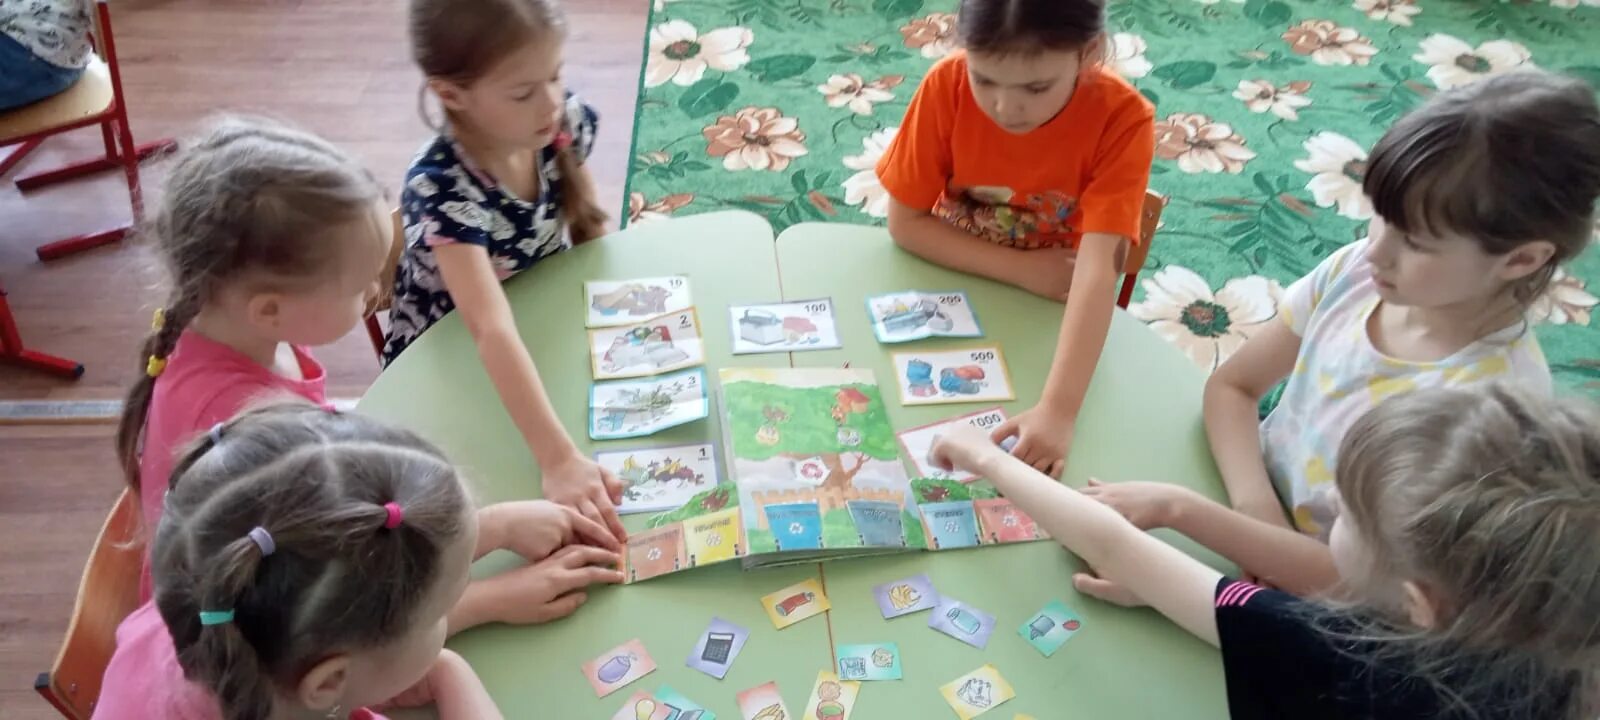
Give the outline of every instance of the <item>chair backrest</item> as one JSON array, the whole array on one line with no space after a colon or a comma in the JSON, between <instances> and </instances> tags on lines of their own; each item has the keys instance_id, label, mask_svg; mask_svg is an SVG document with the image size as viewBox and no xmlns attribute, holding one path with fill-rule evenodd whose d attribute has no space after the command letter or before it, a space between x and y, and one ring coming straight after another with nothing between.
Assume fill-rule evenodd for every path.
<instances>
[{"instance_id":1,"label":"chair backrest","mask_svg":"<svg viewBox=\"0 0 1600 720\"><path fill-rule=\"evenodd\" d=\"M405 248L405 237L402 212L397 208L391 212L392 230L391 242L387 259L379 275L379 293L368 307L366 315L371 316L390 308L393 300L395 273Z\"/></svg>"},{"instance_id":2,"label":"chair backrest","mask_svg":"<svg viewBox=\"0 0 1600 720\"><path fill-rule=\"evenodd\" d=\"M1166 197L1152 190L1147 190L1140 216L1139 242L1129 255L1126 266L1126 274L1135 275L1142 269L1148 257L1160 220L1161 215L1167 202Z\"/></svg>"},{"instance_id":3,"label":"chair backrest","mask_svg":"<svg viewBox=\"0 0 1600 720\"><path fill-rule=\"evenodd\" d=\"M141 540L142 520L138 496L125 488L102 527L86 564L65 638L51 670L38 676L35 688L66 717L75 720L89 720L100 694L103 675L115 648L115 632L118 626L139 605L139 591L145 545Z\"/></svg>"}]
</instances>

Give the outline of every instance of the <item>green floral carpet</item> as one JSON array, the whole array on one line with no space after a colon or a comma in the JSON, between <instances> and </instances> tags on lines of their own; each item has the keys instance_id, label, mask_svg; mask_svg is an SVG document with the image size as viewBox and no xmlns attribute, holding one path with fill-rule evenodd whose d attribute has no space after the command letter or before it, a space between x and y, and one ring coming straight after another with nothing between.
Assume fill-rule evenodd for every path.
<instances>
[{"instance_id":1,"label":"green floral carpet","mask_svg":"<svg viewBox=\"0 0 1600 720\"><path fill-rule=\"evenodd\" d=\"M1158 146L1151 187L1170 197L1132 311L1208 371L1234 351L1257 325L1272 320L1281 289L1340 246L1360 237L1373 211L1359 189L1367 150L1391 122L1438 91L1526 65L1576 74L1600 86L1600 0L1112 0L1108 13L1114 48L1112 63L1156 104ZM883 223L887 200L871 169L896 129L916 85L931 63L953 50L954 0L654 0L641 83L626 215L629 223L735 207L765 216L777 231L804 221ZM1592 250L1565 271L1537 310L1539 336L1560 384L1600 394L1600 331L1590 326L1600 280L1600 251Z\"/></svg>"}]
</instances>

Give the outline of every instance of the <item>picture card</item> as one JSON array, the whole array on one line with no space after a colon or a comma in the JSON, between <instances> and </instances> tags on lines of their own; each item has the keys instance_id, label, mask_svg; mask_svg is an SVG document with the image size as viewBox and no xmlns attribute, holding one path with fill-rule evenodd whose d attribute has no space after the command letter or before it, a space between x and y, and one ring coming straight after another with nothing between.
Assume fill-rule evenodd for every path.
<instances>
[{"instance_id":1,"label":"picture card","mask_svg":"<svg viewBox=\"0 0 1600 720\"><path fill-rule=\"evenodd\" d=\"M597 440L620 439L647 436L666 429L706 418L710 414L704 369L695 369L652 378L614 381L593 384L590 395L590 437Z\"/></svg>"},{"instance_id":2,"label":"picture card","mask_svg":"<svg viewBox=\"0 0 1600 720\"><path fill-rule=\"evenodd\" d=\"M748 630L743 627L719 618L714 617L706 630L701 634L686 663L690 667L722 680L748 640Z\"/></svg>"},{"instance_id":3,"label":"picture card","mask_svg":"<svg viewBox=\"0 0 1600 720\"><path fill-rule=\"evenodd\" d=\"M942 597L930 616L929 627L979 649L985 648L995 626L995 617L974 607L947 597Z\"/></svg>"},{"instance_id":4,"label":"picture card","mask_svg":"<svg viewBox=\"0 0 1600 720\"><path fill-rule=\"evenodd\" d=\"M791 720L788 711L782 700L776 682L768 682L762 685L742 691L736 695L736 702L743 720Z\"/></svg>"},{"instance_id":5,"label":"picture card","mask_svg":"<svg viewBox=\"0 0 1600 720\"><path fill-rule=\"evenodd\" d=\"M633 639L583 664L582 671L599 697L604 697L655 670L657 666L639 639Z\"/></svg>"},{"instance_id":6,"label":"picture card","mask_svg":"<svg viewBox=\"0 0 1600 720\"><path fill-rule=\"evenodd\" d=\"M970 720L1014 698L1016 692L992 665L986 664L939 688L941 694L961 720Z\"/></svg>"},{"instance_id":7,"label":"picture card","mask_svg":"<svg viewBox=\"0 0 1600 720\"><path fill-rule=\"evenodd\" d=\"M893 358L896 380L901 392L902 403L907 406L954 403L1008 401L1014 399L1014 393L1002 351L997 347L990 346L944 351L894 353Z\"/></svg>"},{"instance_id":8,"label":"picture card","mask_svg":"<svg viewBox=\"0 0 1600 720\"><path fill-rule=\"evenodd\" d=\"M831 609L831 605L819 581L814 577L769 594L761 598L761 603L773 625L779 630Z\"/></svg>"},{"instance_id":9,"label":"picture card","mask_svg":"<svg viewBox=\"0 0 1600 720\"><path fill-rule=\"evenodd\" d=\"M651 376L704 364L706 359L703 335L696 310L689 308L631 325L596 329L589 332L591 367L594 378L598 380Z\"/></svg>"},{"instance_id":10,"label":"picture card","mask_svg":"<svg viewBox=\"0 0 1600 720\"><path fill-rule=\"evenodd\" d=\"M938 605L940 598L928 576L923 574L913 576L873 587L873 593L883 617L889 619L933 608Z\"/></svg>"},{"instance_id":11,"label":"picture card","mask_svg":"<svg viewBox=\"0 0 1600 720\"><path fill-rule=\"evenodd\" d=\"M704 443L672 446L647 446L595 453L596 462L616 475L623 484L623 499L616 509L623 514L677 510L699 493L716 487L720 482L715 444Z\"/></svg>"},{"instance_id":12,"label":"picture card","mask_svg":"<svg viewBox=\"0 0 1600 720\"><path fill-rule=\"evenodd\" d=\"M1007 416L1003 408L995 407L902 431L897 435L905 455L913 464L918 477L927 478L947 478L966 483L978 477L962 470L946 471L935 466L930 461L932 447L936 439L950 432L952 428L964 423L986 431L993 431L1006 421Z\"/></svg>"},{"instance_id":13,"label":"picture card","mask_svg":"<svg viewBox=\"0 0 1600 720\"><path fill-rule=\"evenodd\" d=\"M732 354L742 354L807 351L841 348L842 344L838 331L834 305L830 297L809 300L751 305L736 305L729 308L733 342Z\"/></svg>"},{"instance_id":14,"label":"picture card","mask_svg":"<svg viewBox=\"0 0 1600 720\"><path fill-rule=\"evenodd\" d=\"M674 689L666 685L662 685L654 695L656 702L666 707L668 711L667 720L715 720L716 715L702 705L691 700Z\"/></svg>"},{"instance_id":15,"label":"picture card","mask_svg":"<svg viewBox=\"0 0 1600 720\"><path fill-rule=\"evenodd\" d=\"M862 644L839 645L837 649L839 677L845 680L864 681L897 680L902 679L903 675L900 652L896 643L870 643Z\"/></svg>"},{"instance_id":16,"label":"picture card","mask_svg":"<svg viewBox=\"0 0 1600 720\"><path fill-rule=\"evenodd\" d=\"M644 691L637 691L627 699L621 708L612 716L612 720L673 720L672 712L667 704L662 702L656 697Z\"/></svg>"},{"instance_id":17,"label":"picture card","mask_svg":"<svg viewBox=\"0 0 1600 720\"><path fill-rule=\"evenodd\" d=\"M1060 600L1053 600L1019 627L1019 634L1031 645L1047 657L1051 656L1081 628L1081 619Z\"/></svg>"},{"instance_id":18,"label":"picture card","mask_svg":"<svg viewBox=\"0 0 1600 720\"><path fill-rule=\"evenodd\" d=\"M867 304L875 335L880 343L898 343L933 337L981 337L983 333L967 294L962 291L932 292L911 290L869 297Z\"/></svg>"},{"instance_id":19,"label":"picture card","mask_svg":"<svg viewBox=\"0 0 1600 720\"><path fill-rule=\"evenodd\" d=\"M586 327L592 328L624 325L689 308L692 304L688 280L684 275L626 280L589 281L584 284L585 304L587 311Z\"/></svg>"},{"instance_id":20,"label":"picture card","mask_svg":"<svg viewBox=\"0 0 1600 720\"><path fill-rule=\"evenodd\" d=\"M860 683L856 681L842 680L834 673L825 670L819 672L802 718L822 720L848 720L860 692Z\"/></svg>"}]
</instances>

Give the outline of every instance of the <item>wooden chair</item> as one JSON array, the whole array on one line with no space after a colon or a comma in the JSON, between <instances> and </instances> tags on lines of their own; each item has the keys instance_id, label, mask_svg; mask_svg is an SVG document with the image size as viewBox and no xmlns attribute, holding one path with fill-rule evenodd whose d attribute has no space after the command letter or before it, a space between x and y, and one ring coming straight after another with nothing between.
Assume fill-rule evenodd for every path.
<instances>
[{"instance_id":1,"label":"wooden chair","mask_svg":"<svg viewBox=\"0 0 1600 720\"><path fill-rule=\"evenodd\" d=\"M144 547L140 541L141 511L137 496L130 490L124 490L102 527L86 565L65 639L50 671L40 674L35 683L35 690L69 720L89 720L100 695L103 675L115 648L115 632L119 624L138 606Z\"/></svg>"},{"instance_id":2,"label":"wooden chair","mask_svg":"<svg viewBox=\"0 0 1600 720\"><path fill-rule=\"evenodd\" d=\"M1141 214L1140 235L1139 242L1133 249L1127 261L1125 278L1117 302L1118 306L1126 309L1130 303L1136 284L1138 274L1147 260L1162 213L1167 201L1166 197L1154 191L1147 191Z\"/></svg>"},{"instance_id":3,"label":"wooden chair","mask_svg":"<svg viewBox=\"0 0 1600 720\"><path fill-rule=\"evenodd\" d=\"M393 235L388 260L379 279L380 293L368 307L365 320L366 329L375 352L381 361L386 336L378 315L390 309L393 300L395 273L406 245L402 212L397 208L392 213Z\"/></svg>"},{"instance_id":4,"label":"wooden chair","mask_svg":"<svg viewBox=\"0 0 1600 720\"><path fill-rule=\"evenodd\" d=\"M139 164L142 159L177 146L171 139L140 146L135 145L131 132L107 0L96 0L96 30L91 36L96 51L82 76L70 89L44 100L0 114L0 150L10 145L14 149L0 160L0 176L7 172L49 136L99 124L105 147L104 156L18 179L16 184L23 192L108 169L122 168L129 192L132 217L128 225L54 242L39 247L36 252L40 260L50 260L121 240L142 217L143 208Z\"/></svg>"}]
</instances>

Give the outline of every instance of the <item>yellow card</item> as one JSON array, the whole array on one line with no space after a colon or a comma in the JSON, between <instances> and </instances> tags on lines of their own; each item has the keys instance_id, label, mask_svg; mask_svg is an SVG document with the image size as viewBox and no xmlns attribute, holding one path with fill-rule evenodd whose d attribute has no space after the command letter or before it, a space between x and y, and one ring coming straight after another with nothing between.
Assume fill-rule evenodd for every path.
<instances>
[{"instance_id":1,"label":"yellow card","mask_svg":"<svg viewBox=\"0 0 1600 720\"><path fill-rule=\"evenodd\" d=\"M857 681L841 681L835 673L825 670L819 672L815 685L808 700L807 706L802 717L820 720L848 720L858 695L861 683Z\"/></svg>"},{"instance_id":2,"label":"yellow card","mask_svg":"<svg viewBox=\"0 0 1600 720\"><path fill-rule=\"evenodd\" d=\"M992 665L987 664L941 687L939 691L961 720L970 720L1015 697L1014 690Z\"/></svg>"},{"instance_id":3,"label":"yellow card","mask_svg":"<svg viewBox=\"0 0 1600 720\"><path fill-rule=\"evenodd\" d=\"M813 578L782 589L761 598L761 603L775 628L782 629L828 610L831 606L819 581Z\"/></svg>"}]
</instances>

